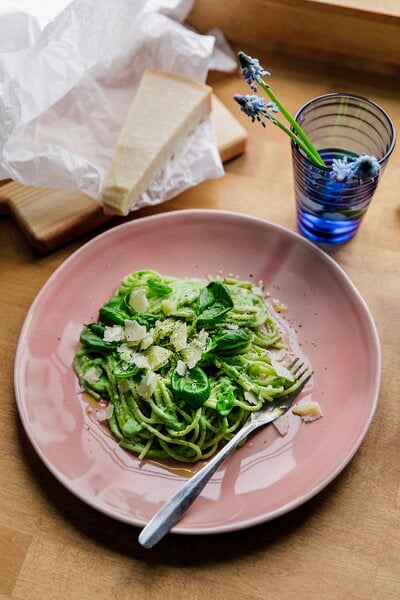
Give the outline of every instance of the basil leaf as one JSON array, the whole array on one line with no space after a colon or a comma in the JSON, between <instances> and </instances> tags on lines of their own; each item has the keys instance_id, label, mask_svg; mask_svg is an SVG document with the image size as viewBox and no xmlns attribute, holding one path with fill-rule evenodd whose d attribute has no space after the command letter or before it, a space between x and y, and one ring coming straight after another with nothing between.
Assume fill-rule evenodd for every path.
<instances>
[{"instance_id":1,"label":"basil leaf","mask_svg":"<svg viewBox=\"0 0 400 600\"><path fill-rule=\"evenodd\" d=\"M228 352L231 353L242 353L247 350L252 338L251 334L245 330L242 329L238 330L225 330L219 335L213 338L212 343L212 349L221 354Z\"/></svg>"},{"instance_id":2,"label":"basil leaf","mask_svg":"<svg viewBox=\"0 0 400 600\"><path fill-rule=\"evenodd\" d=\"M197 322L211 323L220 318L233 307L233 302L228 289L222 282L213 281L201 290L196 305Z\"/></svg>"},{"instance_id":3,"label":"basil leaf","mask_svg":"<svg viewBox=\"0 0 400 600\"><path fill-rule=\"evenodd\" d=\"M137 314L132 317L131 316L131 320L135 320L136 321L141 325L146 327L147 331L149 331L155 324L159 317L150 314L144 313L140 313L142 314Z\"/></svg>"},{"instance_id":4,"label":"basil leaf","mask_svg":"<svg viewBox=\"0 0 400 600\"><path fill-rule=\"evenodd\" d=\"M130 318L123 296L114 296L100 309L99 314L99 321L104 324L112 326L116 324L124 326L125 320Z\"/></svg>"},{"instance_id":5,"label":"basil leaf","mask_svg":"<svg viewBox=\"0 0 400 600\"><path fill-rule=\"evenodd\" d=\"M215 389L217 397L216 411L223 417L228 415L231 411L234 405L235 397L235 389L231 382L229 378L221 378L218 382Z\"/></svg>"},{"instance_id":6,"label":"basil leaf","mask_svg":"<svg viewBox=\"0 0 400 600\"><path fill-rule=\"evenodd\" d=\"M96 350L103 350L108 351L117 345L112 342L107 342L103 339L105 330L104 326L97 324L93 323L86 326L82 329L80 336L80 341L83 345L87 346Z\"/></svg>"},{"instance_id":7,"label":"basil leaf","mask_svg":"<svg viewBox=\"0 0 400 600\"><path fill-rule=\"evenodd\" d=\"M177 398L182 400L193 408L200 408L208 398L210 394L210 382L205 372L200 367L194 367L186 372L184 376L179 375L177 371L175 370L172 376L171 381L173 393Z\"/></svg>"},{"instance_id":8,"label":"basil leaf","mask_svg":"<svg viewBox=\"0 0 400 600\"><path fill-rule=\"evenodd\" d=\"M171 287L164 283L161 278L150 278L146 282L149 290L148 297L162 297L170 295L173 291Z\"/></svg>"},{"instance_id":9,"label":"basil leaf","mask_svg":"<svg viewBox=\"0 0 400 600\"><path fill-rule=\"evenodd\" d=\"M135 379L138 375L142 373L143 369L139 369L137 365L133 363L127 363L123 361L119 361L114 367L112 372L116 378L124 378L131 377Z\"/></svg>"}]
</instances>

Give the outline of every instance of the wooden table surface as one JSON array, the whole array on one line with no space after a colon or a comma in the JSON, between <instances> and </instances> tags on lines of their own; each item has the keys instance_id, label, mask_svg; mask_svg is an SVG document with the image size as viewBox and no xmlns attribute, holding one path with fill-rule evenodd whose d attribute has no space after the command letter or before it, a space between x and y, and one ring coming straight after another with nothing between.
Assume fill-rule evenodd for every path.
<instances>
[{"instance_id":1,"label":"wooden table surface","mask_svg":"<svg viewBox=\"0 0 400 600\"><path fill-rule=\"evenodd\" d=\"M196 599L252 600L257 599L284 600L394 600L400 598L400 511L399 350L400 324L400 144L394 152L372 204L356 238L330 253L353 281L368 304L377 325L381 342L383 364L381 393L376 415L361 447L344 471L316 497L279 519L242 531L212 536L169 535L151 551L142 549L137 542L138 530L103 516L74 497L49 473L31 447L19 420L14 397L13 366L18 336L26 314L39 289L58 266L98 230L46 256L35 254L9 216L0 218L0 278L2 292L0 318L2 357L0 401L1 432L0 446L0 600L25 600ZM227 164L225 177L204 183L164 205L140 211L133 218L159 212L192 208L221 209L255 215L296 231L289 141L274 127L263 128L238 115L250 134L246 153ZM307 99L325 92L346 90L372 98L386 108L400 132L399 88L393 79L367 77L357 72L306 66L303 61L287 61L271 54L262 63L273 72L273 86L292 112ZM214 92L236 113L232 94L248 92L239 76L213 77ZM109 222L103 229L115 226Z\"/></svg>"}]
</instances>

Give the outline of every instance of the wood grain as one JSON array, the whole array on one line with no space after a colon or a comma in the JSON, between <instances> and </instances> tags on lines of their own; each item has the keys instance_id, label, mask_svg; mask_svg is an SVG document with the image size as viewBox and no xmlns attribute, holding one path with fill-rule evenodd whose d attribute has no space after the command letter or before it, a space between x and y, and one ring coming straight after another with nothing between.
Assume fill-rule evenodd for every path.
<instances>
[{"instance_id":1,"label":"wood grain","mask_svg":"<svg viewBox=\"0 0 400 600\"><path fill-rule=\"evenodd\" d=\"M398 77L400 64L399 23L400 9L399 4L361 0L359 2L306 0L254 0L248 5L239 0L231 0L228 4L217 0L197 0L188 21L200 31L204 32L213 27L219 27L233 43L271 52L275 52L309 60L318 60L338 71L346 66L361 70L369 77L374 73L382 73ZM362 3L364 8L360 9Z\"/></svg>"},{"instance_id":2,"label":"wood grain","mask_svg":"<svg viewBox=\"0 0 400 600\"><path fill-rule=\"evenodd\" d=\"M3 293L0 309L0 327L2 338L2 367L0 373L0 418L3 425L0 440L0 600L138 600L208 600L212 598L227 600L397 600L400 596L400 432L399 428L400 250L400 146L396 147L361 229L350 243L329 252L355 283L370 309L378 328L382 350L382 384L377 412L361 447L345 470L326 488L301 507L276 520L247 530L212 536L169 536L151 551L142 550L136 542L138 531L96 512L68 493L51 475L34 452L20 424L15 405L13 386L13 362L20 329L30 304L45 281L72 252L94 236L93 231L47 255L38 256L13 220L4 214L0 219L0 278ZM216 96L236 115L249 134L246 153L226 164L227 173L222 179L205 182L166 204L139 211L132 219L149 214L192 207L231 210L252 214L296 230L289 143L277 128L264 129L235 111L232 93L245 93L246 86L237 76L216 78L213 83ZM310 97L343 88L374 99L389 111L399 132L400 128L399 82L378 74L368 79L356 70L332 69L294 57L290 60L269 52L258 56L273 66L274 88L292 111ZM112 227L115 223L104 223L99 229Z\"/></svg>"}]
</instances>

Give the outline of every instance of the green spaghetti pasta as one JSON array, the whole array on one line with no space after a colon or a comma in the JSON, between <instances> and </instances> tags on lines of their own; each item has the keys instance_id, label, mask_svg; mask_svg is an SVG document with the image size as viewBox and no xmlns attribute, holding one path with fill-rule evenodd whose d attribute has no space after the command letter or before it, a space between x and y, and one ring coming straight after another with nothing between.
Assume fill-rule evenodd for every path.
<instances>
[{"instance_id":1,"label":"green spaghetti pasta","mask_svg":"<svg viewBox=\"0 0 400 600\"><path fill-rule=\"evenodd\" d=\"M173 459L185 462L194 462L210 457L224 441L229 440L243 425L254 411L291 391L298 385L293 376L277 357L284 346L279 326L268 310L263 291L252 283L231 278L208 281L164 276L152 270L139 270L124 277L114 296L100 308L97 322L85 325L80 333L80 345L75 355L74 366L82 388L97 400L108 399L107 417L110 430L120 445L136 454L142 459Z\"/></svg>"}]
</instances>

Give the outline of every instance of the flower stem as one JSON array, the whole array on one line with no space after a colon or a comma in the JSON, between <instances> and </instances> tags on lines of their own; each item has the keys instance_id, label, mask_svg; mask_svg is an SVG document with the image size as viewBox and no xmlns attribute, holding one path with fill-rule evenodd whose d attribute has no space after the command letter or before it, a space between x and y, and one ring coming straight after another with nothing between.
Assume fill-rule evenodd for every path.
<instances>
[{"instance_id":1,"label":"flower stem","mask_svg":"<svg viewBox=\"0 0 400 600\"><path fill-rule=\"evenodd\" d=\"M279 126L300 146L313 161L322 166L326 166L326 164L308 137L292 116L281 103L274 93L270 86L268 86L261 78L257 78L257 82L268 95L271 100L275 103L281 113L287 120L298 135L293 135L292 131L281 123L278 119L273 121Z\"/></svg>"},{"instance_id":2,"label":"flower stem","mask_svg":"<svg viewBox=\"0 0 400 600\"><path fill-rule=\"evenodd\" d=\"M305 143L302 139L297 136L293 131L278 119L271 116L270 119L273 124L277 126L289 136L304 152L312 161L316 162L316 158L315 154L311 152L309 147ZM319 163L322 166L326 166L321 157Z\"/></svg>"}]
</instances>

